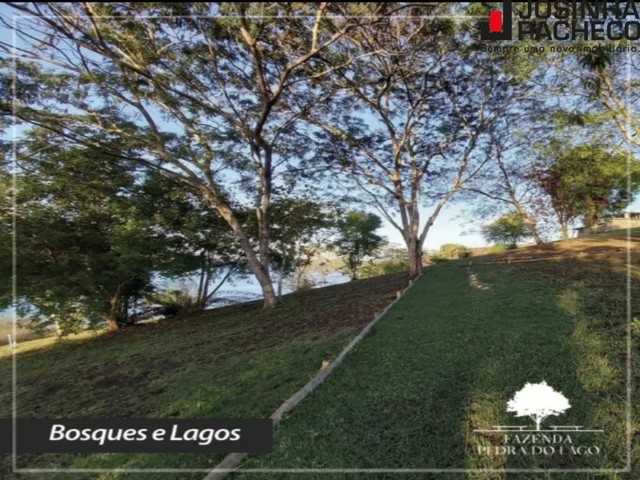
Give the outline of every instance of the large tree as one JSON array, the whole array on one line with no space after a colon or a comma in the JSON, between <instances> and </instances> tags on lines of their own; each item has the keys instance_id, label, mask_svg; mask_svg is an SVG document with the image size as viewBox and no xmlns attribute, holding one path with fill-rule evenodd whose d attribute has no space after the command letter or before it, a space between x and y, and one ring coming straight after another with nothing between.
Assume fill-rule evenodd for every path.
<instances>
[{"instance_id":1,"label":"large tree","mask_svg":"<svg viewBox=\"0 0 640 480\"><path fill-rule=\"evenodd\" d=\"M200 200L218 211L233 233L263 291L265 307L273 307L277 302L269 270L269 224L272 190L305 154L295 127L298 116L282 106L293 97L312 105L317 99L308 93L310 81L317 81L351 59L344 56L339 64L325 65L318 57L367 16L359 17L360 9L375 16L378 7L322 3L318 4L111 3L101 4L10 3L16 14L28 17L17 20L15 58L11 58L14 46L0 42L4 54L5 92L18 94L12 103L3 99L2 108L23 121L56 131L67 142L92 146L112 154L100 138L117 138L136 148L135 160L181 183L197 195ZM252 242L236 208L253 210L258 224L258 239Z\"/></svg>"},{"instance_id":2,"label":"large tree","mask_svg":"<svg viewBox=\"0 0 640 480\"><path fill-rule=\"evenodd\" d=\"M593 227L606 215L618 213L629 205L640 184L640 170L636 158L630 159L628 152L607 148L598 144L587 144L576 146L563 146L553 142L545 150L547 154L538 167L535 174L540 186L549 196L560 225L563 238L568 238L569 223L578 218L582 218L586 227Z\"/></svg>"},{"instance_id":3,"label":"large tree","mask_svg":"<svg viewBox=\"0 0 640 480\"><path fill-rule=\"evenodd\" d=\"M3 190L10 194L3 198L5 202L15 201L15 211L7 205L0 212L2 243L0 261L7 271L15 260L19 312L33 319L33 326L44 326L55 321L64 333L88 325L100 325L106 322L112 331L130 322L131 303L151 288L154 269L160 269L175 259L177 243L139 211L138 183L139 173L132 163L122 158L106 161L99 153L83 147L66 148L55 144L45 132L37 131L16 146L16 168L13 172L15 184L10 182L9 169L3 169ZM8 241L14 213L17 225L14 258L12 242ZM12 301L11 290L3 290L0 294L2 303L7 304Z\"/></svg>"},{"instance_id":4,"label":"large tree","mask_svg":"<svg viewBox=\"0 0 640 480\"><path fill-rule=\"evenodd\" d=\"M429 230L444 207L482 168L488 159L489 132L499 114L504 78L475 46L467 22L457 23L448 18L428 18L428 16L450 15L454 7L449 3L428 6L407 8L403 15L384 17L375 25L365 26L347 33L334 57L322 57L330 64L343 56L356 59L346 67L334 71L330 80L319 87L325 90L328 100L314 110L306 110L302 104L297 111L312 125L321 131L315 135L322 146L318 154L332 169L331 182L342 182L349 192L360 189L360 200L370 202L401 234L406 245L411 278L422 272L422 252Z\"/></svg>"}]
</instances>

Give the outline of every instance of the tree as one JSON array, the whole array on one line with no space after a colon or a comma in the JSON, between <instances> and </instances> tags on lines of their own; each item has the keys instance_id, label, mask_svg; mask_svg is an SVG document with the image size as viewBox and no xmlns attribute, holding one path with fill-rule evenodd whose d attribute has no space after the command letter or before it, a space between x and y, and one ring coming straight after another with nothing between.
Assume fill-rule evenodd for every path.
<instances>
[{"instance_id":1,"label":"tree","mask_svg":"<svg viewBox=\"0 0 640 480\"><path fill-rule=\"evenodd\" d=\"M522 389L515 393L514 397L508 402L507 409L508 412L515 412L517 417L527 416L534 420L536 424L536 430L540 430L541 423L548 417L560 415L571 407L566 397L552 388L544 381L537 384L526 383Z\"/></svg>"},{"instance_id":2,"label":"tree","mask_svg":"<svg viewBox=\"0 0 640 480\"><path fill-rule=\"evenodd\" d=\"M527 119L522 127L529 127L526 137L514 127L518 121L515 115L506 116L498 124L497 131L492 137L491 157L482 173L461 190L473 194L467 197L474 206L472 210L474 217L491 215L503 211L505 206L516 211L525 222L527 230L537 245L546 246L541 230L548 224L548 207L545 194L532 174L534 159L532 148L531 121ZM474 195L489 199L494 202L474 202Z\"/></svg>"},{"instance_id":3,"label":"tree","mask_svg":"<svg viewBox=\"0 0 640 480\"><path fill-rule=\"evenodd\" d=\"M640 170L638 161L634 158L630 159L630 153L613 150L596 144L563 147L552 142L546 151L548 165L539 165L534 174L540 186L548 195L561 227L562 235L565 239L569 237L569 223L581 216L586 227L592 227L606 215L618 213L628 206L633 199L633 195L640 185Z\"/></svg>"},{"instance_id":4,"label":"tree","mask_svg":"<svg viewBox=\"0 0 640 480\"><path fill-rule=\"evenodd\" d=\"M337 222L338 237L335 243L339 253L344 259L352 280L358 279L358 273L366 257L371 255L380 247L385 243L384 239L375 233L381 226L381 219L376 214L353 210L346 213L346 215Z\"/></svg>"},{"instance_id":5,"label":"tree","mask_svg":"<svg viewBox=\"0 0 640 480\"><path fill-rule=\"evenodd\" d=\"M234 276L241 276L247 273L246 259L225 222L215 209L202 204L193 194L174 181L153 171L146 174L144 181L138 189L137 208L142 215L171 236L173 258L171 262L157 267L163 276L174 279L184 278L198 271L198 287L192 308L203 310L214 300L214 296L227 281ZM251 218L250 214L244 213L244 218Z\"/></svg>"},{"instance_id":6,"label":"tree","mask_svg":"<svg viewBox=\"0 0 640 480\"><path fill-rule=\"evenodd\" d=\"M529 235L526 218L521 214L517 212L510 212L503 215L490 224L483 227L483 235L487 241L506 246L509 248L517 248L517 245L521 239Z\"/></svg>"},{"instance_id":7,"label":"tree","mask_svg":"<svg viewBox=\"0 0 640 480\"><path fill-rule=\"evenodd\" d=\"M17 229L16 234L16 259L19 310L35 319L34 326L56 322L63 332L75 331L85 325L99 325L106 322L112 331L129 322L130 304L150 290L153 269L171 260L172 242L137 210L136 180L138 173L133 164L123 158L103 162L99 153L81 147L67 148L51 143L49 136L41 130L32 132L28 140L17 145L16 200ZM12 242L2 242L2 260L8 271L12 260ZM9 226L11 222L11 210L2 208L2 225ZM11 302L11 292L4 290L1 295L4 304ZM3 236L12 229L3 229Z\"/></svg>"},{"instance_id":8,"label":"tree","mask_svg":"<svg viewBox=\"0 0 640 480\"><path fill-rule=\"evenodd\" d=\"M308 265L320 247L328 238L328 232L333 223L327 207L307 199L301 198L283 198L274 202L272 206L272 230L271 234L272 256L278 272L277 292L278 298L281 298L283 282L286 276L297 268L302 268Z\"/></svg>"},{"instance_id":9,"label":"tree","mask_svg":"<svg viewBox=\"0 0 640 480\"><path fill-rule=\"evenodd\" d=\"M382 17L375 25L364 25L345 34L336 57L343 55L353 59L345 68L337 69L317 87L326 91L327 101L313 110L295 109L309 124L321 130L314 134L320 146L318 158L331 168L332 182L341 182L351 194L357 189L402 236L406 245L411 278L422 272L423 246L429 230L444 207L480 171L489 158L486 154L492 124L499 115L505 80L479 50L475 49L466 24L456 24L449 19L426 18L430 15L447 15L455 5L442 3L421 7L409 5L403 15ZM326 61L333 64L339 60L329 57Z\"/></svg>"},{"instance_id":10,"label":"tree","mask_svg":"<svg viewBox=\"0 0 640 480\"><path fill-rule=\"evenodd\" d=\"M357 9L364 8L375 16L376 8L324 3L318 4L113 3L99 4L86 2L81 4L9 3L15 12L24 17L15 33L18 39L16 62L12 62L13 45L0 41L5 77L3 88L10 93L14 66L18 97L12 103L3 99L2 111L14 114L19 120L52 130L67 144L90 145L114 156L103 139L117 138L137 149L132 159L183 184L204 204L213 207L227 223L261 287L266 307L274 307L277 301L270 274L270 211L273 188L291 178L307 141L295 127L298 117L283 107L285 101L295 100L307 109L319 100L310 93L309 82L315 82L340 65L326 66L318 57L360 22ZM259 228L257 242L252 242L240 217L241 211L253 211ZM348 16L333 17L346 7Z\"/></svg>"},{"instance_id":11,"label":"tree","mask_svg":"<svg viewBox=\"0 0 640 480\"><path fill-rule=\"evenodd\" d=\"M114 151L120 149L123 157L104 159L104 153L85 147L69 147L58 145L51 139L56 137L45 130L38 129L25 133L26 140L17 143L16 198L17 218L16 241L17 278L21 312L34 318L33 327L45 327L54 321L65 334L88 326L101 326L105 321L112 331L139 319L139 300L153 292L155 276L183 277L201 269L197 307L203 308L215 292L209 292L208 287L214 268L226 268L223 282L231 273L241 271L243 258L216 210L204 208L181 186L154 172L144 172L137 163L126 159L131 153L123 144L110 146ZM12 241L2 242L0 261L8 270L12 260ZM3 237L11 231L11 207L7 205L0 212ZM7 189L6 202L11 199L9 170L3 169L3 183ZM1 291L3 305L11 301L11 291Z\"/></svg>"},{"instance_id":12,"label":"tree","mask_svg":"<svg viewBox=\"0 0 640 480\"><path fill-rule=\"evenodd\" d=\"M600 48L590 49L585 53L566 59L578 63L578 68L565 70L573 74L573 79L578 81L583 88L587 98L602 107L607 114L607 119L612 120L622 137L630 144L636 147L640 147L640 117L634 107L640 100L640 85L638 74L640 70L640 63L635 55L609 52L602 44Z\"/></svg>"}]
</instances>

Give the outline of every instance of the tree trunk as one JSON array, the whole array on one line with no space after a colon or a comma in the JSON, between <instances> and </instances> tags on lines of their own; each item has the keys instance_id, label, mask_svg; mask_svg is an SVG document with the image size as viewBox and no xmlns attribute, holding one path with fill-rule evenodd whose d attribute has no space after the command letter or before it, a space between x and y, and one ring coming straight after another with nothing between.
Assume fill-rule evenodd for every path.
<instances>
[{"instance_id":1,"label":"tree trunk","mask_svg":"<svg viewBox=\"0 0 640 480\"><path fill-rule=\"evenodd\" d=\"M512 203L515 207L517 212L524 218L525 223L528 228L532 238L533 238L536 245L541 246L545 246L547 245L541 237L538 231L536 223L526 211L517 199L514 192L510 190L510 195Z\"/></svg>"},{"instance_id":2,"label":"tree trunk","mask_svg":"<svg viewBox=\"0 0 640 480\"><path fill-rule=\"evenodd\" d=\"M408 256L409 272L409 277L411 280L415 279L422 274L423 269L422 266L422 249L420 243L417 238L411 238L407 243Z\"/></svg>"},{"instance_id":3,"label":"tree trunk","mask_svg":"<svg viewBox=\"0 0 640 480\"><path fill-rule=\"evenodd\" d=\"M562 240L567 240L569 239L569 235L568 226L566 223L562 223L561 226L561 230Z\"/></svg>"},{"instance_id":4,"label":"tree trunk","mask_svg":"<svg viewBox=\"0 0 640 480\"><path fill-rule=\"evenodd\" d=\"M527 220L526 222L532 237L533 237L534 241L536 245L541 246L546 245L546 242L543 241L539 234L536 226L534 222L530 220Z\"/></svg>"},{"instance_id":5,"label":"tree trunk","mask_svg":"<svg viewBox=\"0 0 640 480\"><path fill-rule=\"evenodd\" d=\"M204 307L204 284L206 269L204 254L205 256L204 252L201 256L201 266L198 290L196 302L201 309L205 308Z\"/></svg>"},{"instance_id":6,"label":"tree trunk","mask_svg":"<svg viewBox=\"0 0 640 480\"><path fill-rule=\"evenodd\" d=\"M282 297L282 291L286 265L286 255L283 256L282 264L279 270L278 282L277 287L277 297L278 301L281 301Z\"/></svg>"},{"instance_id":7,"label":"tree trunk","mask_svg":"<svg viewBox=\"0 0 640 480\"><path fill-rule=\"evenodd\" d=\"M213 205L228 223L239 242L242 249L246 255L248 264L259 283L262 291L264 300L263 305L266 308L274 308L278 303L276 293L269 275L268 265L263 265L257 255L248 237L232 211L228 206L220 201L217 197L213 196L211 199ZM268 252L265 252L267 263L268 261Z\"/></svg>"},{"instance_id":8,"label":"tree trunk","mask_svg":"<svg viewBox=\"0 0 640 480\"><path fill-rule=\"evenodd\" d=\"M109 302L109 314L104 318L107 322L110 331L115 331L120 329L120 324L118 321L118 316L120 312L121 308L122 299L125 289L125 284L119 284L114 294L111 298Z\"/></svg>"},{"instance_id":9,"label":"tree trunk","mask_svg":"<svg viewBox=\"0 0 640 480\"><path fill-rule=\"evenodd\" d=\"M278 302L277 296L271 281L267 275L265 280L260 277L257 277L262 289L264 297L263 302L263 308L274 308L277 306Z\"/></svg>"},{"instance_id":10,"label":"tree trunk","mask_svg":"<svg viewBox=\"0 0 640 480\"><path fill-rule=\"evenodd\" d=\"M115 318L111 316L109 316L104 319L107 321L108 327L110 331L116 331L120 329L120 325L119 324Z\"/></svg>"},{"instance_id":11,"label":"tree trunk","mask_svg":"<svg viewBox=\"0 0 640 480\"><path fill-rule=\"evenodd\" d=\"M212 264L211 259L207 256L205 263L205 276L203 284L202 297L202 301L200 307L201 310L204 310L206 308L209 297L209 287L211 282L212 270Z\"/></svg>"},{"instance_id":12,"label":"tree trunk","mask_svg":"<svg viewBox=\"0 0 640 480\"><path fill-rule=\"evenodd\" d=\"M263 308L275 308L278 303L277 295L270 277L268 273L262 267L254 255L253 259L249 259L249 264L253 271L260 285L263 295Z\"/></svg>"},{"instance_id":13,"label":"tree trunk","mask_svg":"<svg viewBox=\"0 0 640 480\"><path fill-rule=\"evenodd\" d=\"M535 419L536 423L536 430L538 430L539 431L541 426L542 418L539 418L539 417Z\"/></svg>"}]
</instances>

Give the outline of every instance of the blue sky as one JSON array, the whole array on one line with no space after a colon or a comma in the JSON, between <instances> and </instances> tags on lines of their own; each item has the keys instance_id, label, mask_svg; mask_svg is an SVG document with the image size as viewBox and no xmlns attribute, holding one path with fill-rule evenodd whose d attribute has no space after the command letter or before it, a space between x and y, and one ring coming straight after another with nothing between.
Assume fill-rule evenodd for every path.
<instances>
[{"instance_id":1,"label":"blue sky","mask_svg":"<svg viewBox=\"0 0 640 480\"><path fill-rule=\"evenodd\" d=\"M469 214L465 215L465 203L450 203L444 208L432 227L426 240L425 249L432 250L439 248L443 243L460 243L472 247L477 247L486 245L485 241L480 234L479 230L482 224L490 222L490 218L482 219ZM385 219L382 234L391 242L397 244L403 244L401 234L390 224ZM0 4L0 15L11 18L12 10L4 4ZM11 32L6 29L0 30L0 36L3 40L11 38ZM423 225L430 214L430 209L425 207L421 213ZM640 210L640 199L632 205L631 210ZM480 198L475 201L487 201Z\"/></svg>"}]
</instances>

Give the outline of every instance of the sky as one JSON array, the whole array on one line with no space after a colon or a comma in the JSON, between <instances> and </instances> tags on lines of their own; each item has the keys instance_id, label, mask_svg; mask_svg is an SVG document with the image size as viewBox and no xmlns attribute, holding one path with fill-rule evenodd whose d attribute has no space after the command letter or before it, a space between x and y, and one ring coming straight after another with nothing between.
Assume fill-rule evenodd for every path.
<instances>
[{"instance_id":1,"label":"sky","mask_svg":"<svg viewBox=\"0 0 640 480\"><path fill-rule=\"evenodd\" d=\"M432 227L427 237L425 246L425 250L434 250L446 243L456 243L463 244L469 247L476 247L485 246L486 242L480 233L481 224L489 222L493 219L481 219L465 213L465 205L458 203L449 203L442 211ZM402 235L387 221L383 219L383 225L381 232L391 244L403 245ZM0 4L0 15L11 18L12 10L5 5ZM4 40L11 38L11 32L4 29L0 31L0 37ZM430 214L430 210L426 207L421 213L423 225ZM640 210L640 200L636 200L630 210ZM486 201L481 198L476 201ZM370 209L374 214L376 210Z\"/></svg>"}]
</instances>

